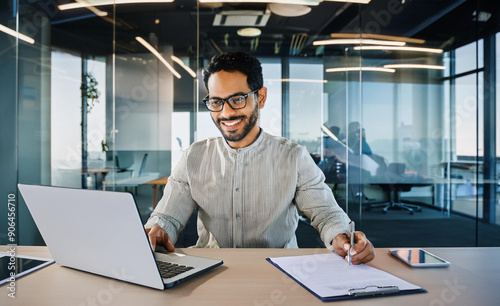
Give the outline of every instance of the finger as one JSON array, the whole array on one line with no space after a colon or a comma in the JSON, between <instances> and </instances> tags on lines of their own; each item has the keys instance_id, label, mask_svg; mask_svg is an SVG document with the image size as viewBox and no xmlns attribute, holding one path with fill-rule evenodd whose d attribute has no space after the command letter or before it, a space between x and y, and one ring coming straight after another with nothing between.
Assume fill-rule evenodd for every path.
<instances>
[{"instance_id":1,"label":"finger","mask_svg":"<svg viewBox=\"0 0 500 306\"><path fill-rule=\"evenodd\" d=\"M364 233L357 231L359 232L355 232L354 238L355 244L351 250L351 255L353 256L357 254L361 253L365 250L368 241Z\"/></svg>"},{"instance_id":2,"label":"finger","mask_svg":"<svg viewBox=\"0 0 500 306\"><path fill-rule=\"evenodd\" d=\"M349 250L350 245L349 241L349 237L344 234L338 234L334 239L332 242L332 246L333 246L335 252L339 255L343 257L348 254L347 253L348 249Z\"/></svg>"},{"instance_id":3,"label":"finger","mask_svg":"<svg viewBox=\"0 0 500 306\"><path fill-rule=\"evenodd\" d=\"M375 258L375 252L374 248L372 244L366 237L363 232L356 232L355 237L356 243L351 251L352 259L352 264L357 264L369 262Z\"/></svg>"},{"instance_id":4,"label":"finger","mask_svg":"<svg viewBox=\"0 0 500 306\"><path fill-rule=\"evenodd\" d=\"M368 251L364 252L352 257L352 264L358 265L356 264L366 263L374 259L376 254L374 249L371 246L364 249Z\"/></svg>"},{"instance_id":5,"label":"finger","mask_svg":"<svg viewBox=\"0 0 500 306\"><path fill-rule=\"evenodd\" d=\"M173 252L175 251L175 247L170 238L167 233L166 235L165 233L167 240L166 238L165 247L169 252Z\"/></svg>"},{"instance_id":6,"label":"finger","mask_svg":"<svg viewBox=\"0 0 500 306\"><path fill-rule=\"evenodd\" d=\"M149 235L148 234L148 238L151 245L151 247L154 253L155 250L156 244L156 237Z\"/></svg>"},{"instance_id":7,"label":"finger","mask_svg":"<svg viewBox=\"0 0 500 306\"><path fill-rule=\"evenodd\" d=\"M157 225L154 226L149 230L148 234L148 238L149 240L153 251L155 251L156 244L159 234L160 234L159 231L161 228Z\"/></svg>"}]
</instances>

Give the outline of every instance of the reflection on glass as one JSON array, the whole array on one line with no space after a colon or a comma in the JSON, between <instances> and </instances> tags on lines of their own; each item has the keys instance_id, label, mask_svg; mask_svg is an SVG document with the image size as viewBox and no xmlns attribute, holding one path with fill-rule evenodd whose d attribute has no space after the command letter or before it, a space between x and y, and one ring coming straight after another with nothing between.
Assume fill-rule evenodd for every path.
<instances>
[{"instance_id":1,"label":"reflection on glass","mask_svg":"<svg viewBox=\"0 0 500 306\"><path fill-rule=\"evenodd\" d=\"M321 128L323 115L322 113L323 99L323 89L324 83L296 82L289 82L289 93L290 113L288 114L289 126L289 138L293 141L305 146L310 153L318 153L320 146L320 140L322 136ZM298 63L290 62L290 79L298 79L323 80L324 66L322 63Z\"/></svg>"},{"instance_id":2,"label":"reflection on glass","mask_svg":"<svg viewBox=\"0 0 500 306\"><path fill-rule=\"evenodd\" d=\"M77 187L81 187L81 177L80 170L82 165L81 146L81 124L82 120L81 107L81 73L82 61L81 57L64 52L58 51L53 51L51 59L52 72L51 77L51 156L51 169L52 185L56 186Z\"/></svg>"},{"instance_id":3,"label":"reflection on glass","mask_svg":"<svg viewBox=\"0 0 500 306\"><path fill-rule=\"evenodd\" d=\"M482 104L481 101L478 108L477 102L483 99L477 99L477 96L482 97L482 73L478 73L480 88L476 87L476 74L469 75L455 79L455 123L456 145L456 155L474 157L481 154L484 139L483 134L483 129L477 129L478 125L481 128L483 120Z\"/></svg>"},{"instance_id":4,"label":"reflection on glass","mask_svg":"<svg viewBox=\"0 0 500 306\"><path fill-rule=\"evenodd\" d=\"M323 1L300 17L283 17L267 12L267 4L201 4L197 7L182 2L110 5L63 10L44 1L1 1L0 9L0 50L3 130L2 146L16 148L15 155L10 149L0 154L1 168L7 174L0 185L2 192L15 190L15 176L19 182L101 189L102 182L137 176L146 155L145 172L168 176L180 155L193 141L220 136L207 111L200 107L199 99L206 94L200 70L214 54L229 51L248 51L262 60L268 98L259 124L270 134L286 137L305 146L322 169L336 197L353 218L362 218L363 231L380 239L382 246L389 246L392 241L383 241L388 231L413 226L406 244L418 246L418 237L429 237L435 227L472 228L457 241L449 233L453 245L476 245L476 235L492 232L498 237L498 229L490 226L500 223L500 213L496 209L496 219L481 220L491 208L482 181L488 144L496 146L496 156L500 154L499 94L496 88L496 136L484 127L488 111L485 94L498 84L500 41L498 23L499 10L488 1L388 1L373 1L365 5ZM81 92L82 72L95 78L100 95L86 119L87 167L111 170L108 174L82 174L83 153ZM424 211L410 216L408 211L391 208L383 215L384 203L416 202ZM151 206L151 188L137 185L138 198L143 216ZM392 50L384 46L367 44L366 39L390 41L415 49ZM236 33L239 28L254 27L261 22L259 37L241 37ZM245 24L234 12L254 9L254 24ZM366 41L318 46L313 41L361 39ZM487 69L495 69L496 85L488 84ZM335 132L336 142L321 130L322 125ZM496 64L489 68L488 52L495 52ZM444 13L434 21L421 12ZM35 242L33 223L24 232ZM487 49L492 36L497 49ZM476 225L484 225L487 230L476 233ZM492 13L485 22L482 10ZM341 71L327 72L331 68L350 68ZM341 151L331 155L332 146ZM175 77L168 64L181 76ZM488 178L496 183L498 175ZM461 27L477 30L462 31Z\"/></svg>"},{"instance_id":5,"label":"reflection on glass","mask_svg":"<svg viewBox=\"0 0 500 306\"><path fill-rule=\"evenodd\" d=\"M470 71L484 67L484 52L483 41L482 39L477 42L478 43L474 42L466 45L455 50L455 63L456 67L455 73L458 74ZM476 56L477 58L477 66L476 63Z\"/></svg>"}]
</instances>

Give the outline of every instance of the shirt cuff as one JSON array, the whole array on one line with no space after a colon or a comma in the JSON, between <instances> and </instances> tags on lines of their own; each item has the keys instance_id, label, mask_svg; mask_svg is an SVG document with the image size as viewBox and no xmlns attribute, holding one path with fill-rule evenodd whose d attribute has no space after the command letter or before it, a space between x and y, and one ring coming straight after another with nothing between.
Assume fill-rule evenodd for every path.
<instances>
[{"instance_id":1,"label":"shirt cuff","mask_svg":"<svg viewBox=\"0 0 500 306\"><path fill-rule=\"evenodd\" d=\"M342 225L338 226L340 225L334 226L336 225L330 225L327 229L323 229L325 234L322 238L326 248L333 251L333 248L332 243L335 238L338 234L347 233L349 232L349 228L343 224Z\"/></svg>"},{"instance_id":2,"label":"shirt cuff","mask_svg":"<svg viewBox=\"0 0 500 306\"><path fill-rule=\"evenodd\" d=\"M160 226L168 235L174 245L177 239L177 232L174 226L167 220L158 216L153 216L148 220L144 226L146 228L151 228L156 225Z\"/></svg>"}]
</instances>

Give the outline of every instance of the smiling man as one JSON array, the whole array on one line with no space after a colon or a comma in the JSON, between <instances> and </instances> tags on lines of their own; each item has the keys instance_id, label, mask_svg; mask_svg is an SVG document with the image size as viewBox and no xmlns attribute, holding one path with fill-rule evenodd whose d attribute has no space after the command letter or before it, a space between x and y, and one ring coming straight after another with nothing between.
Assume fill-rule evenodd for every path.
<instances>
[{"instance_id":1,"label":"smiling man","mask_svg":"<svg viewBox=\"0 0 500 306\"><path fill-rule=\"evenodd\" d=\"M198 208L198 240L195 247L297 248L295 233L298 224L298 209L305 214L319 233L326 247L333 249L340 255L346 257L349 247L349 219L336 202L330 189L324 182L324 175L314 162L305 148L286 139L267 134L258 125L259 112L265 105L268 90L263 86L262 66L257 59L245 53L238 52L221 54L214 57L204 71L204 81L209 93L203 101L223 137L213 138L194 143L184 152L180 161L173 171L165 188L164 194L145 226L153 249L158 243L173 252L177 237L195 208ZM352 263L357 264L372 260L375 255L372 244L361 231L355 233L355 246L351 249Z\"/></svg>"}]
</instances>

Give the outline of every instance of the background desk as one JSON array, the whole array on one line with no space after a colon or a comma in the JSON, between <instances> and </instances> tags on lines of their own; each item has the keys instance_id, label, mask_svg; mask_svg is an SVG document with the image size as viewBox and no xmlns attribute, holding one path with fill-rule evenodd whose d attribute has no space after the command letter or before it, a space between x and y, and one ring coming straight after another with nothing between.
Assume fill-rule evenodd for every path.
<instances>
[{"instance_id":1,"label":"background desk","mask_svg":"<svg viewBox=\"0 0 500 306\"><path fill-rule=\"evenodd\" d=\"M266 257L313 254L329 252L325 249L178 249L188 254L224 259L224 265L171 289L161 291L114 280L67 268L54 264L16 281L16 300L7 298L7 285L0 286L0 305L245 305L326 305L265 260ZM427 289L429 293L390 297L381 297L361 300L334 302L335 305L432 305L497 305L500 300L500 266L497 261L500 256L500 248L429 248L428 250L448 260L452 263L450 268L420 269L409 268L387 253L388 249L377 249L377 258L369 264ZM46 247L17 247L18 254L51 257ZM0 251L6 251L7 247L1 246Z\"/></svg>"},{"instance_id":2,"label":"background desk","mask_svg":"<svg viewBox=\"0 0 500 306\"><path fill-rule=\"evenodd\" d=\"M153 185L153 205L152 203L153 210L155 209L157 202L158 185L159 186L166 185L168 182L168 177L170 176L166 176L161 178L144 183L146 184Z\"/></svg>"}]
</instances>

